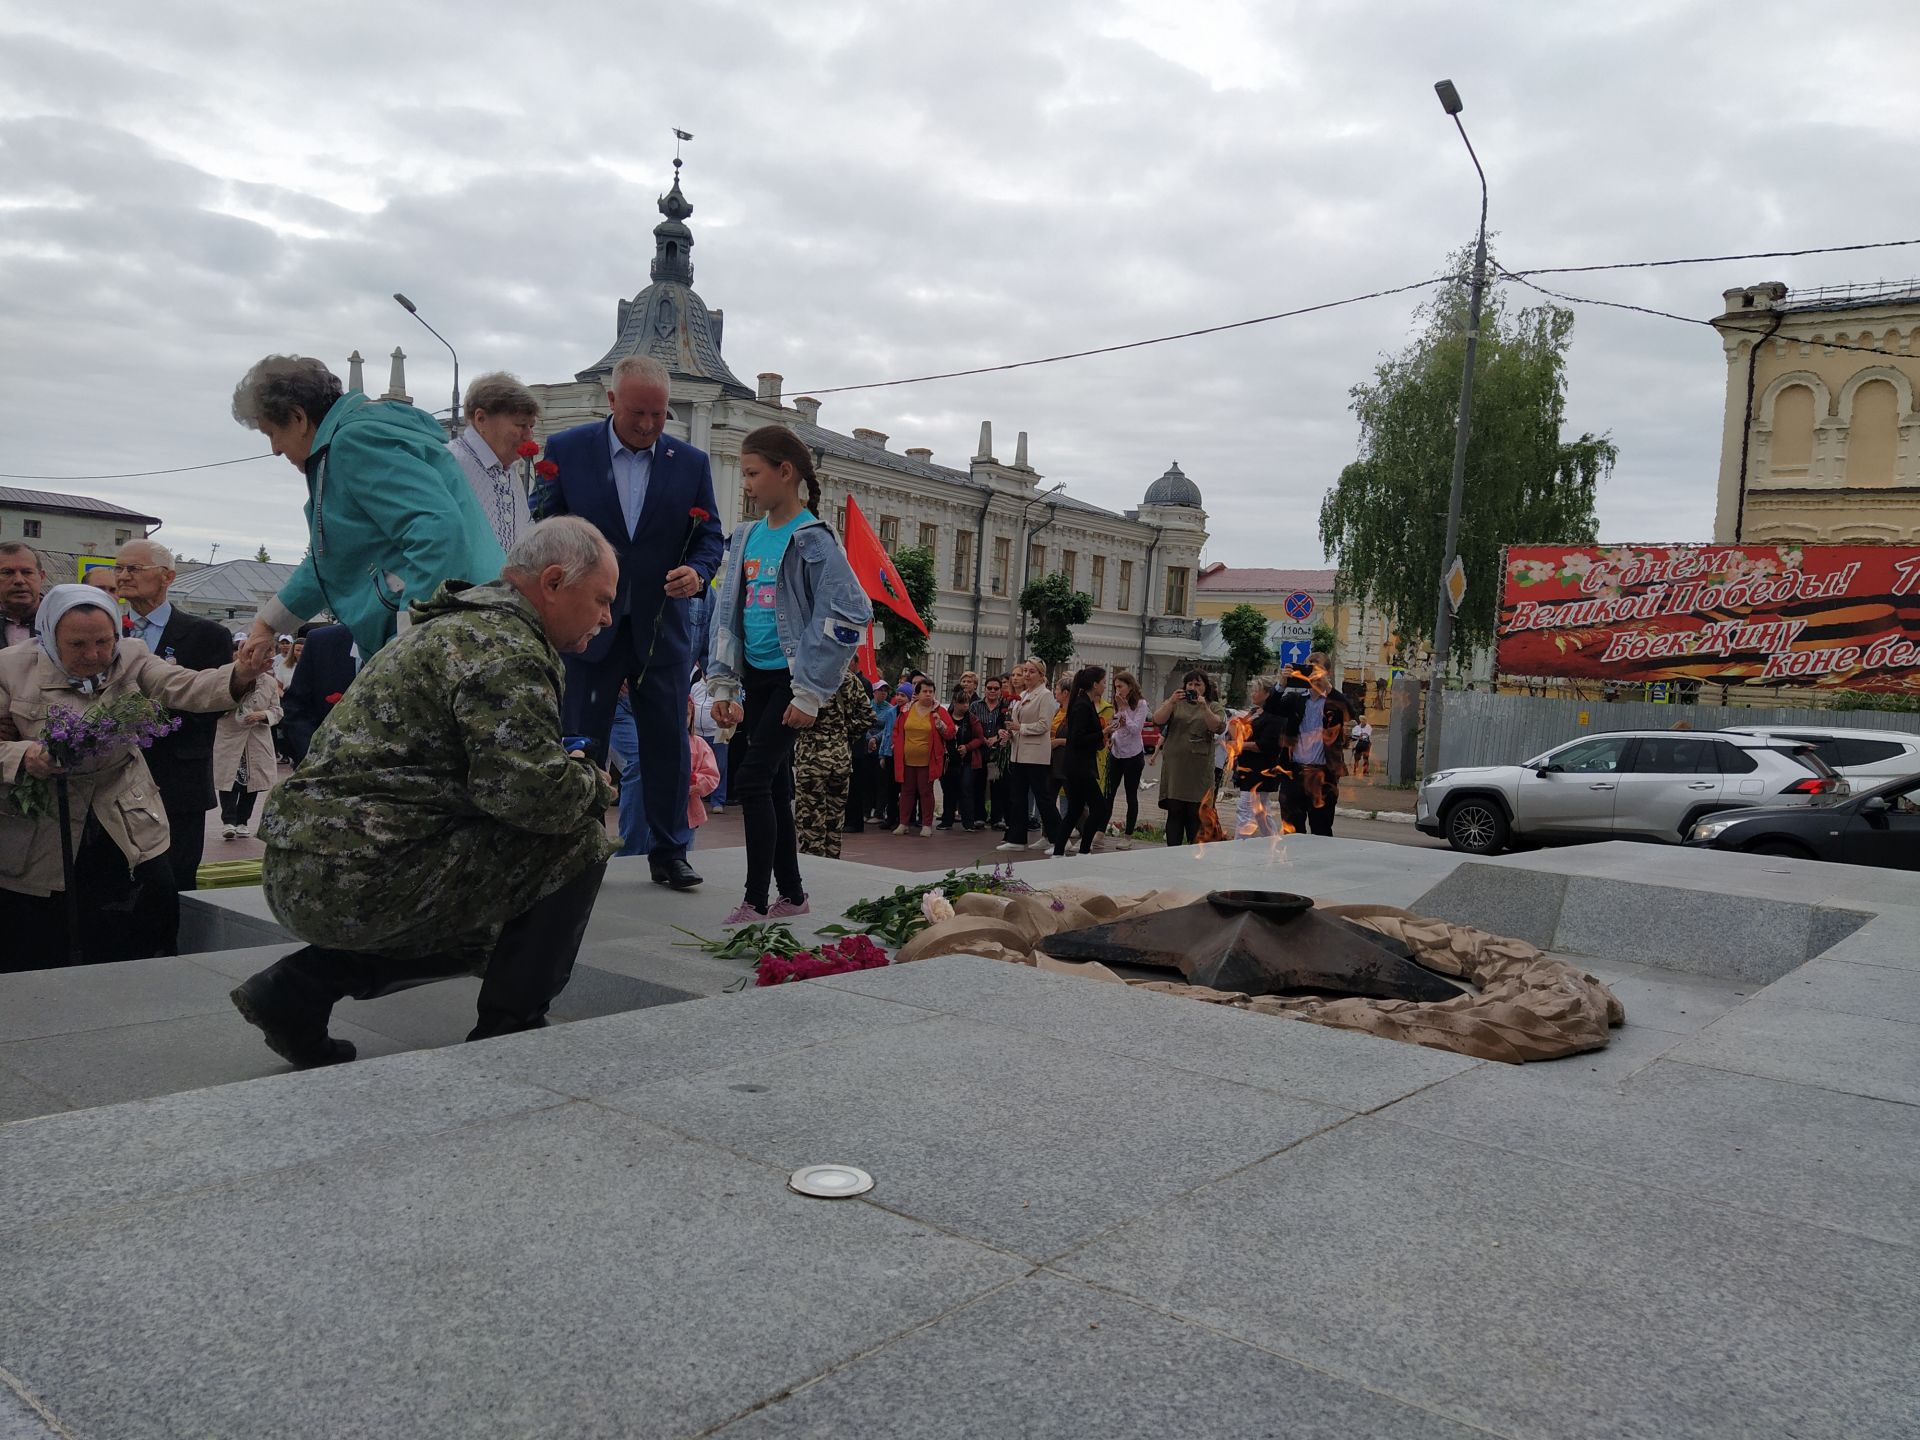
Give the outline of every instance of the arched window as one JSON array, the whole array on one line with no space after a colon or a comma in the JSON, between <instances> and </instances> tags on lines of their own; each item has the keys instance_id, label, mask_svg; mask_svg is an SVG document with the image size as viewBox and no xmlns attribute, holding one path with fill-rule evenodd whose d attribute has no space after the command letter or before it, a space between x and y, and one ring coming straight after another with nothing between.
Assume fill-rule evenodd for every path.
<instances>
[{"instance_id":1,"label":"arched window","mask_svg":"<svg viewBox=\"0 0 1920 1440\"><path fill-rule=\"evenodd\" d=\"M1846 483L1855 486L1886 485L1892 483L1897 444L1898 395L1890 381L1875 378L1859 386L1852 397L1851 418L1847 443Z\"/></svg>"},{"instance_id":2,"label":"arched window","mask_svg":"<svg viewBox=\"0 0 1920 1440\"><path fill-rule=\"evenodd\" d=\"M1782 389L1774 399L1770 459L1770 468L1775 475L1808 473L1812 458L1815 397L1811 387L1795 383Z\"/></svg>"}]
</instances>

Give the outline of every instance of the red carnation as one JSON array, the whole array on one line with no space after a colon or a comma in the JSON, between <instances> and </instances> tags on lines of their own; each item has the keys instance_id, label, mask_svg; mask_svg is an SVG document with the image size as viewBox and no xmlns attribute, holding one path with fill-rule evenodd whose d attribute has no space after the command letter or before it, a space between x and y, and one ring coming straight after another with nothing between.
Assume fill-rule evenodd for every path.
<instances>
[{"instance_id":1,"label":"red carnation","mask_svg":"<svg viewBox=\"0 0 1920 1440\"><path fill-rule=\"evenodd\" d=\"M325 696L325 703L332 705L339 703L343 698L344 692L337 691Z\"/></svg>"},{"instance_id":2,"label":"red carnation","mask_svg":"<svg viewBox=\"0 0 1920 1440\"><path fill-rule=\"evenodd\" d=\"M704 522L711 518L710 512L701 507L695 506L690 509L689 514L691 519L697 523Z\"/></svg>"},{"instance_id":3,"label":"red carnation","mask_svg":"<svg viewBox=\"0 0 1920 1440\"><path fill-rule=\"evenodd\" d=\"M534 465L533 469L535 474L541 478L550 480L558 476L559 470L557 463L547 459L543 459Z\"/></svg>"},{"instance_id":4,"label":"red carnation","mask_svg":"<svg viewBox=\"0 0 1920 1440\"><path fill-rule=\"evenodd\" d=\"M516 453L522 458L530 458L539 453L540 447L538 443L531 440L521 442L518 446Z\"/></svg>"}]
</instances>

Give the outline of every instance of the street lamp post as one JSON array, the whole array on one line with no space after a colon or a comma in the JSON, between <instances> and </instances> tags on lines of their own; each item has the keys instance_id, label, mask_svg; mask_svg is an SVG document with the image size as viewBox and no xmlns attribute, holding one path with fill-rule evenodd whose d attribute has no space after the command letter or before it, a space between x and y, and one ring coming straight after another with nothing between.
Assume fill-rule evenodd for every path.
<instances>
[{"instance_id":1,"label":"street lamp post","mask_svg":"<svg viewBox=\"0 0 1920 1440\"><path fill-rule=\"evenodd\" d=\"M1485 174L1459 117L1464 105L1452 80L1441 80L1434 87L1446 113L1453 118L1478 175L1483 199L1471 282L1465 349L1439 590L1423 749L1423 773L1431 774L1439 765L1444 677L1450 658L1453 607L1448 592L1448 577L1457 559L1476 358L1486 274L1486 228L1488 204Z\"/></svg>"},{"instance_id":2,"label":"street lamp post","mask_svg":"<svg viewBox=\"0 0 1920 1440\"><path fill-rule=\"evenodd\" d=\"M461 427L461 397L459 381L459 363L457 354L451 344L420 315L414 303L403 294L395 291L393 298L447 348L453 361L452 403L450 411L449 430L451 434L457 434Z\"/></svg>"}]
</instances>

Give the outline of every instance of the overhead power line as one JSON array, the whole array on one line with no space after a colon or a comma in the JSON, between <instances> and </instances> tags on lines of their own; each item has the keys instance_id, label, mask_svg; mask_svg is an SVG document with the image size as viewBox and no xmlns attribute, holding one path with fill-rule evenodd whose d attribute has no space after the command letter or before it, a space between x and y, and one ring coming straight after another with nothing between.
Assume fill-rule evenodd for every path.
<instances>
[{"instance_id":1,"label":"overhead power line","mask_svg":"<svg viewBox=\"0 0 1920 1440\"><path fill-rule=\"evenodd\" d=\"M1658 268L1762 259L1789 258L1920 245L1919 238L1762 252L1555 267L1536 267L1508 273L1515 278L1531 275L1559 274Z\"/></svg>"},{"instance_id":2,"label":"overhead power line","mask_svg":"<svg viewBox=\"0 0 1920 1440\"><path fill-rule=\"evenodd\" d=\"M1548 297L1571 304L1612 308L1714 329L1719 333L1750 334L1759 338L1768 333L1756 327L1722 324L1721 318L1701 318L1627 302L1572 295L1545 287L1527 278L1527 274L1540 272L1512 272L1495 261L1494 265L1504 279L1517 283ZM1824 348L1911 359L1910 355L1880 347L1827 339L1813 341Z\"/></svg>"},{"instance_id":3,"label":"overhead power line","mask_svg":"<svg viewBox=\"0 0 1920 1440\"><path fill-rule=\"evenodd\" d=\"M792 387L795 394L814 396L893 387L1015 370L1137 349L1239 329L1357 304L1438 285L1456 277L1445 275L1271 314L1145 339L1019 361L890 380L826 387Z\"/></svg>"},{"instance_id":4,"label":"overhead power line","mask_svg":"<svg viewBox=\"0 0 1920 1440\"><path fill-rule=\"evenodd\" d=\"M1247 328L1430 288L1460 277L1443 275L1344 298L1161 336L1016 361L887 380L823 387L792 387L793 393L815 397L1000 373L1133 350ZM1918 238L1757 252L1513 270L1493 262L1501 277L1565 303L1613 308L1724 331L1743 328L1632 303L1571 295L1534 283L1532 276L1615 271L1857 252L1920 245ZM71 476L0 473L0 480L71 483L159 477L225 467L273 457L256 454L225 460L145 471ZM1845 342L1821 341L1829 348L1898 357L1900 352Z\"/></svg>"}]
</instances>

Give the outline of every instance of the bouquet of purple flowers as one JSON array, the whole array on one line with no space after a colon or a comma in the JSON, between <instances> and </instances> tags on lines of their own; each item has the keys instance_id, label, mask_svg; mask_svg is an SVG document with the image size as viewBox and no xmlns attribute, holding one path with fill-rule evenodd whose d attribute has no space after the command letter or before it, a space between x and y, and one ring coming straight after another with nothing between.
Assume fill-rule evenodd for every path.
<instances>
[{"instance_id":1,"label":"bouquet of purple flowers","mask_svg":"<svg viewBox=\"0 0 1920 1440\"><path fill-rule=\"evenodd\" d=\"M56 766L67 770L86 760L103 758L131 748L148 749L156 739L175 732L184 722L138 691L92 705L84 711L57 705L50 706L47 724L40 738ZM53 813L52 792L48 781L22 773L12 788L14 807L24 817L38 819Z\"/></svg>"}]
</instances>

